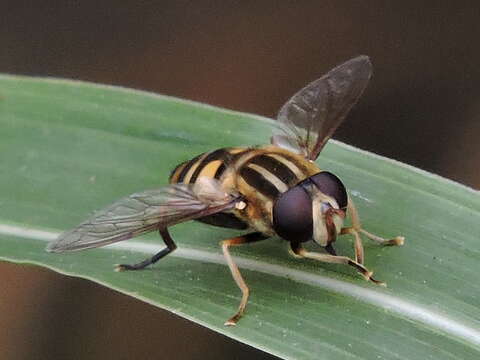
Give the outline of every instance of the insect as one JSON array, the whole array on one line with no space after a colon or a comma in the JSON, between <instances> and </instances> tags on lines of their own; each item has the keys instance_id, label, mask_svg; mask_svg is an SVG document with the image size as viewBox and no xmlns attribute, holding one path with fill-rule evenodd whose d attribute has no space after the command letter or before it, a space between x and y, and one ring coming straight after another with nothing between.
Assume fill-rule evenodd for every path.
<instances>
[{"instance_id":1,"label":"insect","mask_svg":"<svg viewBox=\"0 0 480 360\"><path fill-rule=\"evenodd\" d=\"M279 133L272 136L270 145L251 147L230 147L204 153L178 165L171 173L168 186L133 194L115 202L75 228L62 234L46 247L49 252L62 252L93 248L132 238L151 231L158 231L167 246L152 257L133 265L123 264L115 266L118 271L142 269L156 262L177 248L168 231L170 226L190 220L196 220L216 226L245 230L246 234L221 241L222 250L235 281L243 294L237 311L224 325L235 325L245 312L250 291L229 252L230 247L251 243L278 236L286 240L294 256L328 263L345 264L353 267L368 281L381 284L364 265L364 252L360 233L381 245L402 245L405 239L400 236L388 240L372 234L362 228L356 209L340 179L332 173L321 170L314 162L321 150L362 94L371 76L372 66L367 56L358 56L336 67L299 91L283 105L278 114ZM338 235L353 235L355 259L335 254L334 244ZM302 245L311 239L326 252L308 252ZM352 226L342 226L348 213Z\"/></svg>"}]
</instances>

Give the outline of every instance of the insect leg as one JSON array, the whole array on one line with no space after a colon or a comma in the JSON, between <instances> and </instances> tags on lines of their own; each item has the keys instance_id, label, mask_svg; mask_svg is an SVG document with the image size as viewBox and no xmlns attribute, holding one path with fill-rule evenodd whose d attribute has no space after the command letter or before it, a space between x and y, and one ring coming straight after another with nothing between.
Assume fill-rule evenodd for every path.
<instances>
[{"instance_id":1,"label":"insect leg","mask_svg":"<svg viewBox=\"0 0 480 360\"><path fill-rule=\"evenodd\" d=\"M358 232L354 227L345 227L347 228L342 228L340 234L350 234L354 236L355 241L354 245L355 255L355 261L356 261L361 264L364 264L364 250L363 246L362 241Z\"/></svg>"},{"instance_id":2,"label":"insect leg","mask_svg":"<svg viewBox=\"0 0 480 360\"><path fill-rule=\"evenodd\" d=\"M159 229L159 233L164 241L166 245L166 247L152 257L145 260L139 263L131 265L127 264L120 264L115 266L115 271L135 270L139 270L144 268L149 265L153 264L168 254L174 251L177 247L170 235L166 227Z\"/></svg>"},{"instance_id":3,"label":"insect leg","mask_svg":"<svg viewBox=\"0 0 480 360\"><path fill-rule=\"evenodd\" d=\"M327 263L345 264L354 267L367 281L371 281L379 285L385 285L385 283L374 279L372 276L373 272L370 271L361 264L347 257L343 256L337 256L308 251L303 248L300 243L290 243L291 249L294 254L300 257L311 259Z\"/></svg>"},{"instance_id":4,"label":"insect leg","mask_svg":"<svg viewBox=\"0 0 480 360\"><path fill-rule=\"evenodd\" d=\"M324 248L330 255L337 256L337 254L333 246L333 244L336 240L337 236L337 232L333 217L336 213L343 217L345 216L344 213L330 207L326 212L325 215L325 225L327 229L328 235L328 239L327 244ZM356 260L357 262L357 257Z\"/></svg>"},{"instance_id":5,"label":"insect leg","mask_svg":"<svg viewBox=\"0 0 480 360\"><path fill-rule=\"evenodd\" d=\"M250 243L266 239L268 237L258 232L257 232L221 241L222 250L227 262L233 277L237 285L242 292L242 298L237 312L223 324L231 327L236 324L243 314L248 300L249 294L249 289L244 280L237 266L233 260L231 256L228 248L231 246L236 246L248 243Z\"/></svg>"},{"instance_id":6,"label":"insect leg","mask_svg":"<svg viewBox=\"0 0 480 360\"><path fill-rule=\"evenodd\" d=\"M330 254L334 256L338 256L337 255L336 251L331 243L326 246L325 247L324 249Z\"/></svg>"},{"instance_id":7,"label":"insect leg","mask_svg":"<svg viewBox=\"0 0 480 360\"><path fill-rule=\"evenodd\" d=\"M361 225L358 213L352 200L349 197L348 202L347 211L350 215L352 226L356 231L362 233L370 239L382 245L391 246L400 246L404 244L405 239L401 236L397 236L392 239L385 239L376 235L370 233L363 229Z\"/></svg>"}]
</instances>

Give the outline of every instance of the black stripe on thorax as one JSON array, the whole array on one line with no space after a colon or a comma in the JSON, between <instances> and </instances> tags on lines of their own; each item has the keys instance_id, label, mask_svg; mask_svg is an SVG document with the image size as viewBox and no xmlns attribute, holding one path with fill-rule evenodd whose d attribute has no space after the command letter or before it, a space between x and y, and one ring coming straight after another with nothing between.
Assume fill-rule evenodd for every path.
<instances>
[{"instance_id":1,"label":"black stripe on thorax","mask_svg":"<svg viewBox=\"0 0 480 360\"><path fill-rule=\"evenodd\" d=\"M280 193L276 187L262 175L253 169L246 166L240 170L240 175L245 181L249 185L253 188L272 200L274 200L278 197Z\"/></svg>"},{"instance_id":2,"label":"black stripe on thorax","mask_svg":"<svg viewBox=\"0 0 480 360\"><path fill-rule=\"evenodd\" d=\"M278 160L272 157L267 154L262 154L252 158L249 162L258 165L262 167L274 175L284 183L290 187L295 185L299 180L293 171L285 165Z\"/></svg>"}]
</instances>

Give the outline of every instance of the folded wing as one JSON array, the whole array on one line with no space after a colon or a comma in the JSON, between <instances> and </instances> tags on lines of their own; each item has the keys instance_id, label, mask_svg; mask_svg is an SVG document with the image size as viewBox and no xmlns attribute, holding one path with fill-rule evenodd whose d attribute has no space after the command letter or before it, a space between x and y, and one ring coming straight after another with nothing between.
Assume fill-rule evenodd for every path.
<instances>
[{"instance_id":1,"label":"folded wing","mask_svg":"<svg viewBox=\"0 0 480 360\"><path fill-rule=\"evenodd\" d=\"M92 217L75 228L62 234L47 246L47 251L52 252L72 251L97 247L128 239L151 231L170 226L186 221L196 219L219 212L226 211L234 208L237 202L242 201L238 195L226 193L215 179L201 178L194 184L174 184L157 189L136 193L121 199L104 209L96 213Z\"/></svg>"}]
</instances>

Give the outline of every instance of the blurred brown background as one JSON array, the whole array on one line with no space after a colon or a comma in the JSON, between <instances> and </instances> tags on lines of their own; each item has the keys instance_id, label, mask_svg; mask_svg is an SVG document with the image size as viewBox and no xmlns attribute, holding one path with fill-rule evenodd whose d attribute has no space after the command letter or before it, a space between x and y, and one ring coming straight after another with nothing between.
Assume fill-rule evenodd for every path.
<instances>
[{"instance_id":1,"label":"blurred brown background","mask_svg":"<svg viewBox=\"0 0 480 360\"><path fill-rule=\"evenodd\" d=\"M337 64L359 54L369 54L374 64L374 78L359 104L334 137L343 141L442 175L478 189L480 185L478 138L480 134L480 3L476 1L386 2L374 1L175 1L44 1L40 2L4 1L0 3L0 72L71 78L144 89L272 117L290 95ZM208 359L267 359L271 357L165 312L82 280L66 278L45 270L2 263L0 267L2 282L0 297L0 359L134 359L139 358ZM61 300L66 295L78 303L66 309Z\"/></svg>"}]
</instances>

